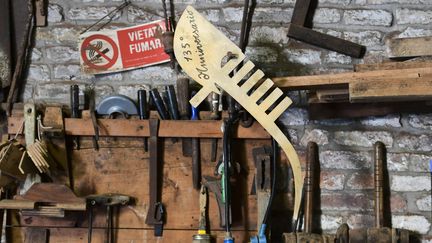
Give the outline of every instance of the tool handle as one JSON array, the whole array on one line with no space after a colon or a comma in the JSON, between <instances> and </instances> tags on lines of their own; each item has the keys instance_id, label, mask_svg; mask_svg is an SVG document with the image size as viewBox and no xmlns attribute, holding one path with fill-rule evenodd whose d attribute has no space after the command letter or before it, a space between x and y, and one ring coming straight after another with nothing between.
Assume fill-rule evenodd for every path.
<instances>
[{"instance_id":1,"label":"tool handle","mask_svg":"<svg viewBox=\"0 0 432 243\"><path fill-rule=\"evenodd\" d=\"M192 114L191 116L191 120L199 120L199 113L198 109L192 106L191 107Z\"/></svg>"},{"instance_id":2,"label":"tool handle","mask_svg":"<svg viewBox=\"0 0 432 243\"><path fill-rule=\"evenodd\" d=\"M189 93L189 79L185 78L179 78L176 83L177 87L178 103L179 114L182 120L188 120L190 117Z\"/></svg>"},{"instance_id":3,"label":"tool handle","mask_svg":"<svg viewBox=\"0 0 432 243\"><path fill-rule=\"evenodd\" d=\"M141 120L148 119L148 109L147 96L147 92L148 91L140 89L142 90L138 90L137 97L138 95L138 103L139 113L139 117Z\"/></svg>"},{"instance_id":4,"label":"tool handle","mask_svg":"<svg viewBox=\"0 0 432 243\"><path fill-rule=\"evenodd\" d=\"M71 101L70 99L71 105L71 114L72 118L79 118L79 86L77 85L71 85Z\"/></svg>"},{"instance_id":5,"label":"tool handle","mask_svg":"<svg viewBox=\"0 0 432 243\"><path fill-rule=\"evenodd\" d=\"M193 185L194 189L200 189L201 183L201 177L200 150L200 140L197 138L192 138L192 173ZM191 106L192 116L191 115L191 120L198 120L198 109L195 107Z\"/></svg>"},{"instance_id":6,"label":"tool handle","mask_svg":"<svg viewBox=\"0 0 432 243\"><path fill-rule=\"evenodd\" d=\"M169 114L166 108L160 95L160 94L156 88L155 88L150 91L150 95L161 119L164 120L169 120Z\"/></svg>"},{"instance_id":7,"label":"tool handle","mask_svg":"<svg viewBox=\"0 0 432 243\"><path fill-rule=\"evenodd\" d=\"M168 105L170 110L170 114L173 116L171 118L174 120L180 120L178 106L177 101L175 89L173 85L169 85L167 86L166 87L166 91L168 99Z\"/></svg>"}]
</instances>

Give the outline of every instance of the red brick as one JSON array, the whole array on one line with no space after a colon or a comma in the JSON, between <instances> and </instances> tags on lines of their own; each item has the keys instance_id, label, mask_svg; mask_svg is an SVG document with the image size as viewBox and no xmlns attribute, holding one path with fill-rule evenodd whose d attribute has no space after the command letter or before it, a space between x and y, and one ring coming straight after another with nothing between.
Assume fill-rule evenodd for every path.
<instances>
[{"instance_id":1,"label":"red brick","mask_svg":"<svg viewBox=\"0 0 432 243\"><path fill-rule=\"evenodd\" d=\"M343 193L345 194L337 193L333 193L329 194L321 194L321 208L324 210L333 210L344 211L348 210L353 211L357 211L372 210L372 202L367 195L360 193L353 194Z\"/></svg>"},{"instance_id":2,"label":"red brick","mask_svg":"<svg viewBox=\"0 0 432 243\"><path fill-rule=\"evenodd\" d=\"M391 209L392 212L402 212L406 211L407 207L407 202L405 198L399 195L392 195L390 199Z\"/></svg>"},{"instance_id":3,"label":"red brick","mask_svg":"<svg viewBox=\"0 0 432 243\"><path fill-rule=\"evenodd\" d=\"M373 189L374 185L374 180L373 175L372 173L364 172L356 172L351 175L347 182L347 188L354 189Z\"/></svg>"},{"instance_id":4,"label":"red brick","mask_svg":"<svg viewBox=\"0 0 432 243\"><path fill-rule=\"evenodd\" d=\"M344 186L345 177L344 173L328 171L322 171L320 175L320 187L321 189L330 190L343 190Z\"/></svg>"}]
</instances>

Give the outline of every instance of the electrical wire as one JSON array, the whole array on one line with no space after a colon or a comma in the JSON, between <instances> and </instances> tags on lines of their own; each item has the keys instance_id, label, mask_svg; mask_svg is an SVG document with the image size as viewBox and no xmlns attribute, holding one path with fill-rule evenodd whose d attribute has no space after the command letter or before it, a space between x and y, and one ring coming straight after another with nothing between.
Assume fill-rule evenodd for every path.
<instances>
[{"instance_id":1,"label":"electrical wire","mask_svg":"<svg viewBox=\"0 0 432 243\"><path fill-rule=\"evenodd\" d=\"M225 230L226 232L230 232L230 216L229 218L230 212L230 193L228 184L229 182L229 173L230 153L229 149L230 145L230 135L231 119L229 119L225 122L224 126L223 141L223 151L224 181L224 191L225 205L224 203L225 211Z\"/></svg>"},{"instance_id":2,"label":"electrical wire","mask_svg":"<svg viewBox=\"0 0 432 243\"><path fill-rule=\"evenodd\" d=\"M97 25L105 19L108 18L108 21L100 26L100 27L95 30L99 30L106 26L106 25L110 23L117 13L126 7L131 3L129 0L124 0L124 2L120 5L108 13L104 16L88 27L81 32L79 33L82 34L88 31Z\"/></svg>"}]
</instances>

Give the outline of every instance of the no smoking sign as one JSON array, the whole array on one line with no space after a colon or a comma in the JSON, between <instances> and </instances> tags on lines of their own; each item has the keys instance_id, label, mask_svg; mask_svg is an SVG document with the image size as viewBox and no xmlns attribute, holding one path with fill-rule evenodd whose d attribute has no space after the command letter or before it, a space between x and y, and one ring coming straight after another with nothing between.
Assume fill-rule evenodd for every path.
<instances>
[{"instance_id":1,"label":"no smoking sign","mask_svg":"<svg viewBox=\"0 0 432 243\"><path fill-rule=\"evenodd\" d=\"M91 74L106 73L114 72L132 69L168 62L171 58L164 51L164 47L160 38L165 30L165 23L162 19L151 23L115 30L100 31L94 32L87 32L80 36L80 58L81 68L83 72Z\"/></svg>"},{"instance_id":2,"label":"no smoking sign","mask_svg":"<svg viewBox=\"0 0 432 243\"><path fill-rule=\"evenodd\" d=\"M109 37L105 35L96 34L86 38L83 42L81 48L81 57L85 65L92 69L101 70L106 70L112 67L116 62L118 58L119 54L118 48L115 42Z\"/></svg>"}]
</instances>

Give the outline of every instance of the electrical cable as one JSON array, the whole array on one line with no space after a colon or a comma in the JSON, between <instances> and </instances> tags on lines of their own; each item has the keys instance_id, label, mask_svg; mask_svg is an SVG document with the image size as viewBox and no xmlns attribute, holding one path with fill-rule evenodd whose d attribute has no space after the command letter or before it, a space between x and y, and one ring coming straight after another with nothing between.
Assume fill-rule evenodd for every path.
<instances>
[{"instance_id":1,"label":"electrical cable","mask_svg":"<svg viewBox=\"0 0 432 243\"><path fill-rule=\"evenodd\" d=\"M224 191L225 205L224 203L225 211L225 230L226 232L230 232L230 224L229 219L230 211L229 213L230 207L229 208L230 200L230 193L228 188L229 178L229 171L230 155L230 150L229 152L230 143L231 121L232 117L225 122L224 128L223 139L224 140L223 147L223 154L224 178L224 182L223 182L225 186Z\"/></svg>"}]
</instances>

